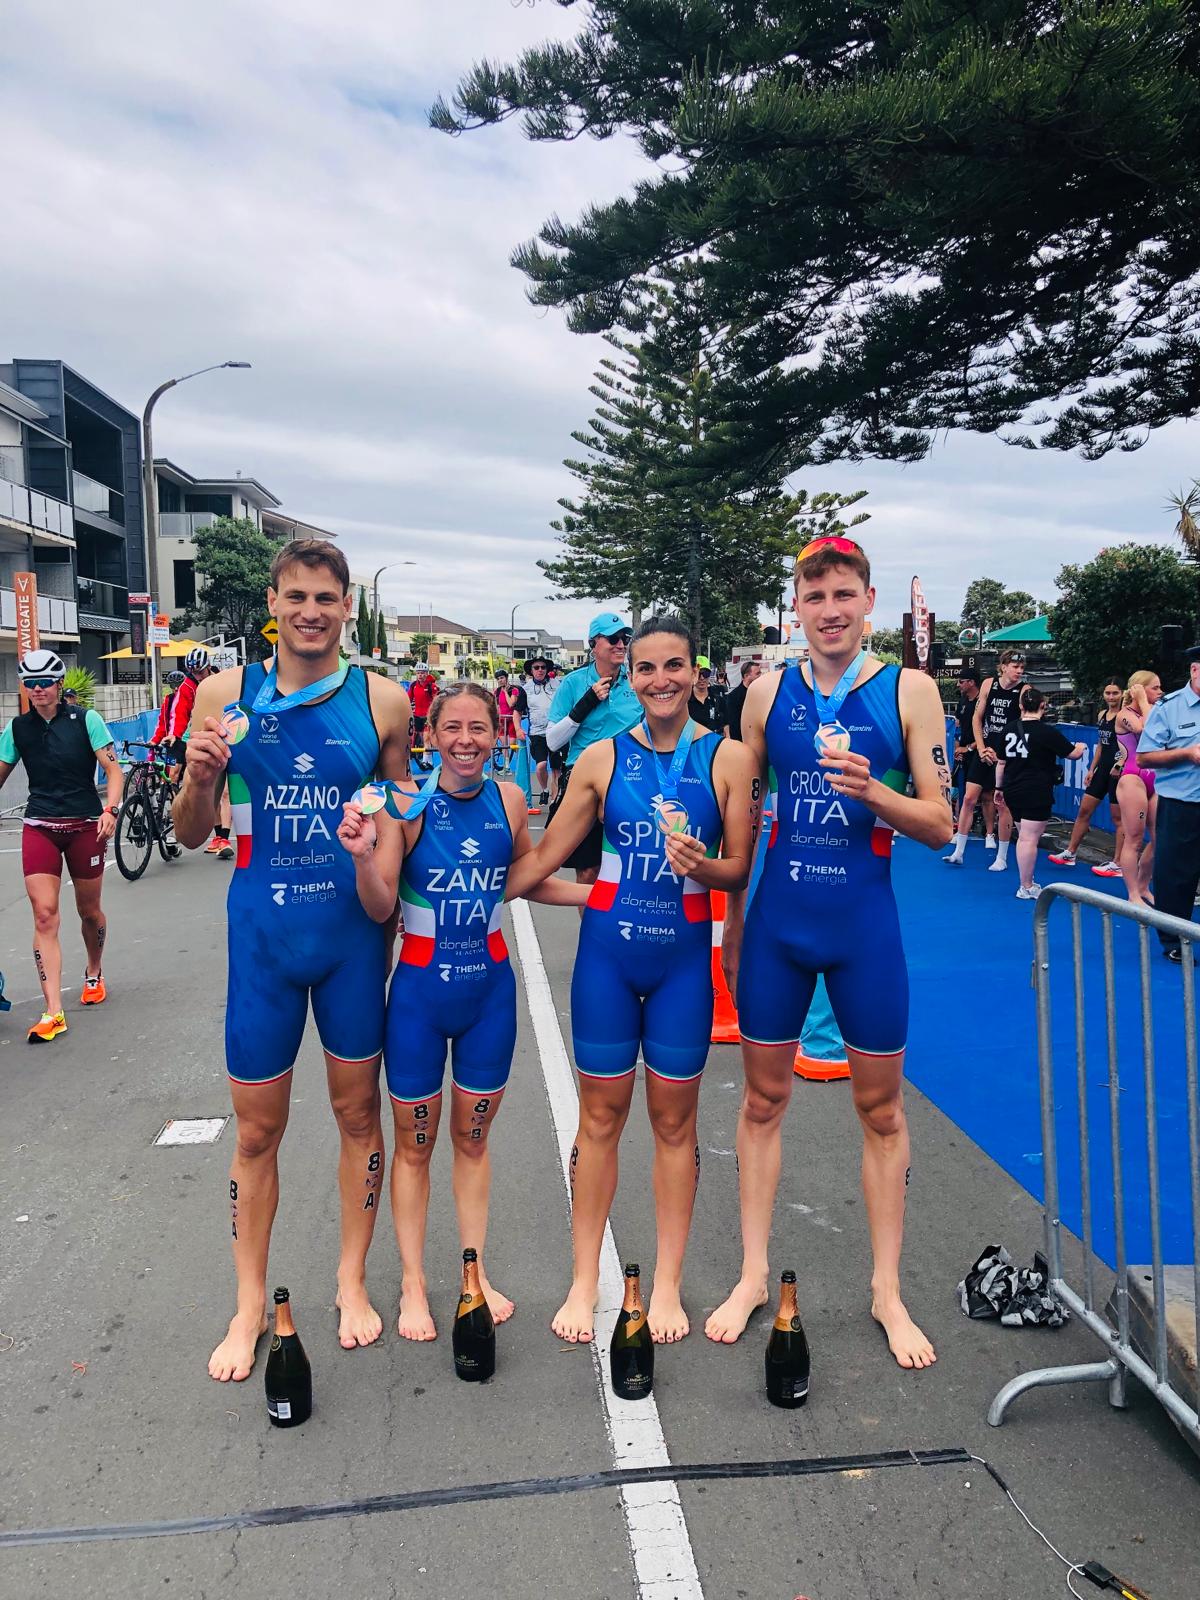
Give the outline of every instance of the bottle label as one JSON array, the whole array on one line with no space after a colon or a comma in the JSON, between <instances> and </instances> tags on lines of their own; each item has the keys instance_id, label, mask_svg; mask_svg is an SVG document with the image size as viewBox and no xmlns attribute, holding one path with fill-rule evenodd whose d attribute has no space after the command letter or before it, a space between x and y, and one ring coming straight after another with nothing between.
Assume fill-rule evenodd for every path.
<instances>
[{"instance_id":1,"label":"bottle label","mask_svg":"<svg viewBox=\"0 0 1200 1600\"><path fill-rule=\"evenodd\" d=\"M793 1399L802 1399L807 1395L810 1381L806 1378L786 1380L783 1386L783 1391L786 1397Z\"/></svg>"},{"instance_id":2,"label":"bottle label","mask_svg":"<svg viewBox=\"0 0 1200 1600\"><path fill-rule=\"evenodd\" d=\"M791 1318L790 1326L792 1331L797 1332L802 1331L802 1323L800 1318L798 1315Z\"/></svg>"},{"instance_id":3,"label":"bottle label","mask_svg":"<svg viewBox=\"0 0 1200 1600\"><path fill-rule=\"evenodd\" d=\"M458 1318L470 1315L473 1311L483 1307L486 1303L484 1295L480 1293L474 1295L464 1292L460 1294L457 1313Z\"/></svg>"},{"instance_id":4,"label":"bottle label","mask_svg":"<svg viewBox=\"0 0 1200 1600\"><path fill-rule=\"evenodd\" d=\"M280 1420L290 1420L292 1413L291 1403L285 1400L276 1400L268 1399L268 1414Z\"/></svg>"}]
</instances>

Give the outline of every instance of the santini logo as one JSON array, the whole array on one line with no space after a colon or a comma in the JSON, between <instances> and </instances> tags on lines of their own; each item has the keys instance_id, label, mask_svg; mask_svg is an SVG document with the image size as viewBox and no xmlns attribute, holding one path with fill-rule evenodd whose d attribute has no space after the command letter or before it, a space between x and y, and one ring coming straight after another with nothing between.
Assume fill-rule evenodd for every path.
<instances>
[{"instance_id":1,"label":"santini logo","mask_svg":"<svg viewBox=\"0 0 1200 1600\"><path fill-rule=\"evenodd\" d=\"M302 753L294 759L294 770L300 775L305 776L311 772L317 763L312 756L306 753Z\"/></svg>"},{"instance_id":2,"label":"santini logo","mask_svg":"<svg viewBox=\"0 0 1200 1600\"><path fill-rule=\"evenodd\" d=\"M469 837L462 842L461 851L463 858L469 861L473 860L480 852L481 847L479 843L472 838Z\"/></svg>"}]
</instances>

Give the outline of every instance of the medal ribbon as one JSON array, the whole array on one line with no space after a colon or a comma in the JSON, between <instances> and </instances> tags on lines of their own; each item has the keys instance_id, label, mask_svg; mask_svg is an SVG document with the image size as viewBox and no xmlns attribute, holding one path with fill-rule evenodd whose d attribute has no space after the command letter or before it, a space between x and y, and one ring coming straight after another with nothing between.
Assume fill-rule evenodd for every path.
<instances>
[{"instance_id":1,"label":"medal ribbon","mask_svg":"<svg viewBox=\"0 0 1200 1600\"><path fill-rule=\"evenodd\" d=\"M269 712L280 713L311 702L339 688L344 682L349 670L349 662L339 662L338 668L331 674L286 696L275 698L277 691L277 662L274 657L250 709L258 715Z\"/></svg>"},{"instance_id":2,"label":"medal ribbon","mask_svg":"<svg viewBox=\"0 0 1200 1600\"><path fill-rule=\"evenodd\" d=\"M439 787L441 767L435 767L414 796L411 791L402 789L399 783L393 780L381 780L362 786L386 793L384 808L395 819L401 821L413 821L421 815ZM460 789L444 791L450 795L465 793L478 789L489 779L489 774L483 773L479 783L467 785ZM399 809L401 797L407 804L404 810ZM352 798L361 799L362 789Z\"/></svg>"},{"instance_id":3,"label":"medal ribbon","mask_svg":"<svg viewBox=\"0 0 1200 1600\"><path fill-rule=\"evenodd\" d=\"M839 712L851 689L866 658L867 652L864 648L855 658L846 669L830 696L825 696L817 686L815 668L812 673L812 691L820 723L824 725L837 722Z\"/></svg>"},{"instance_id":4,"label":"medal ribbon","mask_svg":"<svg viewBox=\"0 0 1200 1600\"><path fill-rule=\"evenodd\" d=\"M681 733L669 767L664 773L664 766L652 742L648 718L641 724L655 765L662 798L667 801L677 799L679 783L694 737L695 724L689 719Z\"/></svg>"}]
</instances>

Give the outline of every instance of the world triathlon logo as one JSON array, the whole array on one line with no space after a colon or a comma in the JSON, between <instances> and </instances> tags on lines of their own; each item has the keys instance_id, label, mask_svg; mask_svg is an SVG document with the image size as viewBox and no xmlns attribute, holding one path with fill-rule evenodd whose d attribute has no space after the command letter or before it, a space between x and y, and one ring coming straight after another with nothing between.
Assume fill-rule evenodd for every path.
<instances>
[{"instance_id":1,"label":"world triathlon logo","mask_svg":"<svg viewBox=\"0 0 1200 1600\"><path fill-rule=\"evenodd\" d=\"M806 707L800 703L791 707L790 718L791 726L795 729L802 728L806 719Z\"/></svg>"},{"instance_id":2,"label":"world triathlon logo","mask_svg":"<svg viewBox=\"0 0 1200 1600\"><path fill-rule=\"evenodd\" d=\"M636 753L630 753L626 759L626 771L632 774L640 773L642 765L642 758L640 754Z\"/></svg>"}]
</instances>

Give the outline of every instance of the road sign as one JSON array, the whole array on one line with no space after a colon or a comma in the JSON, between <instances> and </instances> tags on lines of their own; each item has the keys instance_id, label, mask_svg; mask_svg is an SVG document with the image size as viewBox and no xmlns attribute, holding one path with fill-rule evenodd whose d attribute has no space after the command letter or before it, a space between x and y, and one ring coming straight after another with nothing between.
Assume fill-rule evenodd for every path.
<instances>
[{"instance_id":1,"label":"road sign","mask_svg":"<svg viewBox=\"0 0 1200 1600\"><path fill-rule=\"evenodd\" d=\"M151 604L151 597L148 593L140 592L130 592L128 596L128 602L131 606L138 607L149 607Z\"/></svg>"},{"instance_id":2,"label":"road sign","mask_svg":"<svg viewBox=\"0 0 1200 1600\"><path fill-rule=\"evenodd\" d=\"M170 642L170 619L168 614L159 613L154 616L151 624L150 635L151 644L156 647L162 647Z\"/></svg>"},{"instance_id":3,"label":"road sign","mask_svg":"<svg viewBox=\"0 0 1200 1600\"><path fill-rule=\"evenodd\" d=\"M277 643L279 634L277 622L274 618L270 618L267 622L260 630L261 635L271 643L273 644Z\"/></svg>"}]
</instances>

